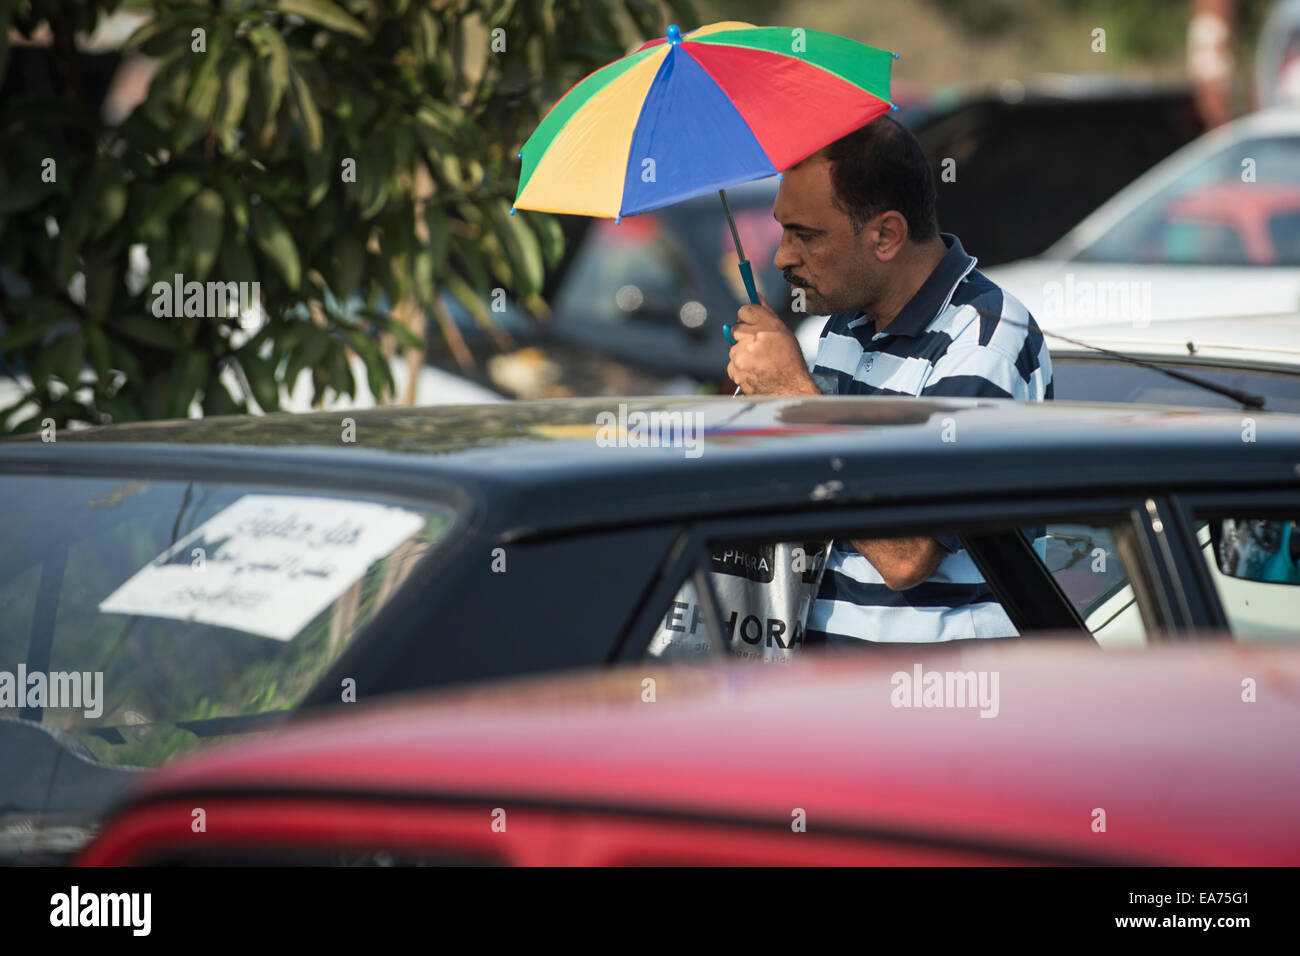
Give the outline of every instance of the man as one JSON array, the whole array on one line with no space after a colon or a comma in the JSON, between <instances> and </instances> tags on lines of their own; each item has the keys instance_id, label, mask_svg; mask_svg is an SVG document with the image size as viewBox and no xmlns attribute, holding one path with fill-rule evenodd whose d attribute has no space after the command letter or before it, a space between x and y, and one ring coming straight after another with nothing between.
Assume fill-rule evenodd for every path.
<instances>
[{"instance_id":1,"label":"man","mask_svg":"<svg viewBox=\"0 0 1300 956\"><path fill-rule=\"evenodd\" d=\"M829 315L811 375L794 336L766 304L740 308L727 373L748 395L821 395L814 373L836 394L999 397L1040 401L1052 398L1050 359L1041 332L1023 305L985 278L955 236L937 232L935 180L920 146L909 131L883 116L785 171L773 211L784 232L774 262L794 289L803 291L809 313ZM808 643L861 641L926 642L1016 635L1016 630L956 538L836 540L808 624Z\"/></svg>"}]
</instances>

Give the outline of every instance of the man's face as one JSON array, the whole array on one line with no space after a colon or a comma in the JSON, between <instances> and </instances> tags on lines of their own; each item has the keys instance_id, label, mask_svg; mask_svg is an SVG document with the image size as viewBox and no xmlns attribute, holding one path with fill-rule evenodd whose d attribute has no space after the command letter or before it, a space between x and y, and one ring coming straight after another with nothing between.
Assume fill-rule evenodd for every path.
<instances>
[{"instance_id":1,"label":"man's face","mask_svg":"<svg viewBox=\"0 0 1300 956\"><path fill-rule=\"evenodd\" d=\"M784 231L773 263L792 287L805 289L808 314L833 314L867 308L878 296L883 285L882 264L867 254L871 224L855 235L848 216L834 206L830 161L818 155L783 173L773 212Z\"/></svg>"}]
</instances>

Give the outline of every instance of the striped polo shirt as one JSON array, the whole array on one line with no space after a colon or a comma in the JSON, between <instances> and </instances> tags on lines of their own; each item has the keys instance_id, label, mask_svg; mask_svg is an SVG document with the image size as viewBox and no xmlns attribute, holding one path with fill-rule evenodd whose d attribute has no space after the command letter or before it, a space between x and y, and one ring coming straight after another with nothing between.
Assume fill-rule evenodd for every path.
<instances>
[{"instance_id":1,"label":"striped polo shirt","mask_svg":"<svg viewBox=\"0 0 1300 956\"><path fill-rule=\"evenodd\" d=\"M827 393L868 395L993 397L1040 401L1053 398L1050 357L1040 330L1024 306L981 274L954 235L941 234L948 251L926 281L883 332L875 332L874 321L863 312L830 316L823 331L812 375ZM947 553L929 579L905 591L890 590L877 570L847 539L834 541L819 593L808 618L807 643L842 643L855 640L926 643L971 638L1015 636L1016 629L956 537L936 537ZM1042 537L1035 544L1042 554Z\"/></svg>"}]
</instances>

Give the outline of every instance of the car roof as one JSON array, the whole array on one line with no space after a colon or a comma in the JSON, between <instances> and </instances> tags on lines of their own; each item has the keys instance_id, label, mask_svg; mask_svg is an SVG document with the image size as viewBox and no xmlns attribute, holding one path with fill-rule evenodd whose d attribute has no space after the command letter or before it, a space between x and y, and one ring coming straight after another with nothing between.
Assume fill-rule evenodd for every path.
<instances>
[{"instance_id":1,"label":"car roof","mask_svg":"<svg viewBox=\"0 0 1300 956\"><path fill-rule=\"evenodd\" d=\"M60 433L55 444L34 439L0 441L0 468L6 471L220 478L249 481L272 473L277 479L431 497L438 481L471 488L491 501L495 519L536 531L713 514L960 495L1011 495L1139 485L1178 486L1232 483L1295 485L1300 452L1300 416L1257 413L1256 441L1243 445L1241 412L1172 407L993 400L823 396L750 398L712 397L600 398L178 420L107 426ZM681 415L701 428L697 458L686 447L629 447L609 428L615 447L599 444L601 416L632 426L637 412ZM348 421L354 422L354 442L341 439Z\"/></svg>"},{"instance_id":2,"label":"car roof","mask_svg":"<svg viewBox=\"0 0 1300 956\"><path fill-rule=\"evenodd\" d=\"M167 767L143 782L141 795L149 799L222 791L333 792L518 801L788 822L794 807L805 808L810 828L839 826L1048 850L1069 856L1181 862L1300 863L1300 817L1294 813L1294 795L1300 787L1300 696L1300 647L1207 643L1126 653L1049 641L999 643L917 657L914 649L811 660L776 668L756 664L697 668L636 667L496 685L399 701L284 728L274 736ZM983 706L965 708L916 706L930 673L985 675ZM1104 839L1090 828L1097 806L1110 818ZM1259 683L1252 703L1243 703L1244 676ZM655 701L642 700L647 678L654 680ZM904 697L905 680L919 680L917 695Z\"/></svg>"},{"instance_id":3,"label":"car roof","mask_svg":"<svg viewBox=\"0 0 1300 956\"><path fill-rule=\"evenodd\" d=\"M1300 313L1155 320L1140 326L1113 323L1068 328L1065 332L1070 338L1084 343L1132 355L1208 359L1221 359L1229 363L1291 366L1300 372ZM1046 332L1051 356L1084 353L1089 351Z\"/></svg>"}]
</instances>

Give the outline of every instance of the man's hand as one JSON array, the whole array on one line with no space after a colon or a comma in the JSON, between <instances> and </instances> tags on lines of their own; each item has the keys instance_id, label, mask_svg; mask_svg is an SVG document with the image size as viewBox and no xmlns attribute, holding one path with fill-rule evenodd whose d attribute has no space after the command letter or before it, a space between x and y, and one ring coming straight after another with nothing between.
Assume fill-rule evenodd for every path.
<instances>
[{"instance_id":1,"label":"man's hand","mask_svg":"<svg viewBox=\"0 0 1300 956\"><path fill-rule=\"evenodd\" d=\"M738 310L738 321L731 331L737 342L731 349L727 375L748 395L821 395L820 390L810 375L797 339L763 299L759 305L747 304Z\"/></svg>"}]
</instances>

